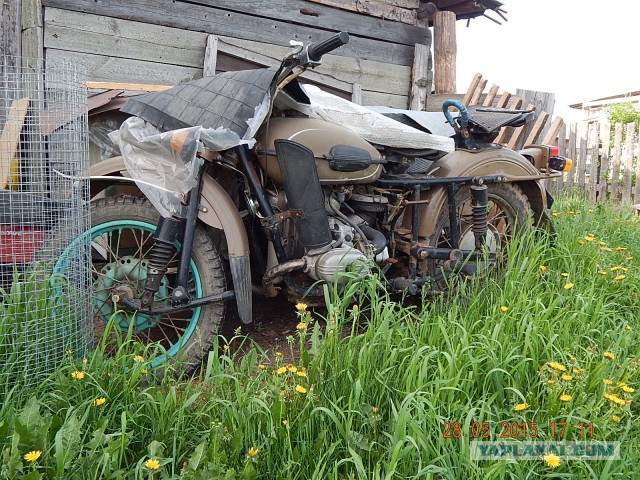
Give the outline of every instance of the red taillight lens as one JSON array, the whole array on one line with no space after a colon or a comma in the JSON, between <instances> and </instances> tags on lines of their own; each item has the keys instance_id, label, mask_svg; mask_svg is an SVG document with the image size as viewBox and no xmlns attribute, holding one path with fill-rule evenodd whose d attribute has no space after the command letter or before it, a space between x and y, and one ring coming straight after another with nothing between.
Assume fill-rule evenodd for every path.
<instances>
[{"instance_id":1,"label":"red taillight lens","mask_svg":"<svg viewBox=\"0 0 640 480\"><path fill-rule=\"evenodd\" d=\"M554 157L559 156L559 148L556 146L550 146L549 149L549 155L550 157Z\"/></svg>"}]
</instances>

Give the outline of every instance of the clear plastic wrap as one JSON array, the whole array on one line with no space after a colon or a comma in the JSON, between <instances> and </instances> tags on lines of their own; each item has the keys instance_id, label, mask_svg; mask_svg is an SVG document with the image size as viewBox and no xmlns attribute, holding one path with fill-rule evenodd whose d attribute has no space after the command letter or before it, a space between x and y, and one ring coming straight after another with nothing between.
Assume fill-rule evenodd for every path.
<instances>
[{"instance_id":1,"label":"clear plastic wrap","mask_svg":"<svg viewBox=\"0 0 640 480\"><path fill-rule=\"evenodd\" d=\"M200 127L193 127L165 132L161 132L154 126L137 117L131 117L124 122L118 130L110 134L111 139L119 146L128 172L141 190L153 204L163 217L168 217L182 213L185 197L191 189L197 185L197 175L203 160L196 156L200 141L208 148L215 151L221 151L243 144L251 144L246 140L241 140L237 134L227 129L208 129Z\"/></svg>"}]
</instances>

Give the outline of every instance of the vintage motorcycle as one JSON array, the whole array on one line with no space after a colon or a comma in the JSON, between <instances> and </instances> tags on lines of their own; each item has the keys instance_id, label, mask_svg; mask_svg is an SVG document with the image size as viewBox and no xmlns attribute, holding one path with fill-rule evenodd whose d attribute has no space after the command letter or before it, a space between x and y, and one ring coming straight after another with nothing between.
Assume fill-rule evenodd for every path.
<instances>
[{"instance_id":1,"label":"vintage motorcycle","mask_svg":"<svg viewBox=\"0 0 640 480\"><path fill-rule=\"evenodd\" d=\"M389 290L417 294L442 287L450 277L478 274L499 265L506 244L519 232L550 221L545 212L552 200L543 183L571 165L551 147L536 144L517 152L492 143L501 127L523 125L531 120L534 112L465 106L458 101L446 101L442 110L451 130L451 137L434 135L407 112L398 111L383 115L308 86L301 86L296 77L321 63L322 56L348 42L350 36L343 32L317 45L296 45L278 68L228 72L129 100L121 110L131 116L116 135L122 154L92 166L92 220L91 239L96 320L105 323L112 319L122 332L131 331L142 342L159 341L165 349L153 362L182 358L188 368L197 366L210 347L233 300L242 323L252 322L252 294L275 296L282 289L291 301L310 303L321 293L321 283L337 281L346 271L361 275L378 264ZM136 181L137 195L118 195L118 183ZM450 108L460 112L454 119Z\"/></svg>"}]
</instances>

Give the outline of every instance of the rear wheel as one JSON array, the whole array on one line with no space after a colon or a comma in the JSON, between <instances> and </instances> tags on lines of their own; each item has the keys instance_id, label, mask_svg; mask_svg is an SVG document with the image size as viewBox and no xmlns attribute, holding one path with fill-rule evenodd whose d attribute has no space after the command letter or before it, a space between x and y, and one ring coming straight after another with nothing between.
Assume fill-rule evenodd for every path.
<instances>
[{"instance_id":1,"label":"rear wheel","mask_svg":"<svg viewBox=\"0 0 640 480\"><path fill-rule=\"evenodd\" d=\"M486 244L490 252L496 254L496 263L498 267L506 262L506 247L518 234L532 230L532 216L530 204L527 198L518 186L511 184L489 184L488 189L488 230L486 238ZM475 247L475 238L472 228L471 192L469 187L462 187L456 195L459 248L472 251ZM438 217L435 232L428 240L430 245L442 248L453 248L447 202L443 207ZM426 274L433 276L443 272L444 262L440 261L426 260L423 265Z\"/></svg>"},{"instance_id":2,"label":"rear wheel","mask_svg":"<svg viewBox=\"0 0 640 480\"><path fill-rule=\"evenodd\" d=\"M114 293L126 292L134 298L139 298L143 292L149 261L149 255L159 215L148 200L134 197L110 197L92 202L91 247L94 306L94 323L96 338L100 338L107 323L113 316L116 333L123 336L131 329L135 339L144 344L158 342L164 351L150 361L155 366L167 360L172 361L179 360L183 370L191 370L200 364L203 357L210 349L225 316L225 302L218 302L178 312L153 315L141 313L132 314L119 311L114 307L113 298ZM199 225L195 233L189 270L188 291L192 299L223 292L227 286L222 262L212 240ZM177 270L179 256L177 243L166 272L153 301L169 305Z\"/></svg>"}]
</instances>

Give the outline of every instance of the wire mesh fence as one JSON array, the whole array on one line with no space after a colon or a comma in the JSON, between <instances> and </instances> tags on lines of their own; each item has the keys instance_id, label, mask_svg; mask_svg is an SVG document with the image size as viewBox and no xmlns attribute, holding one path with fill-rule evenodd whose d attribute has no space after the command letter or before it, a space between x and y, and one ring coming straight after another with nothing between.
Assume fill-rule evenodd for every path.
<instances>
[{"instance_id":1,"label":"wire mesh fence","mask_svg":"<svg viewBox=\"0 0 640 480\"><path fill-rule=\"evenodd\" d=\"M85 77L82 67L67 63L49 64L44 68L37 62L23 62L14 58L0 56L2 75L0 79L0 384L10 388L18 383L28 385L37 382L57 368L66 355L82 355L91 341L91 287L89 245L89 204L87 115Z\"/></svg>"}]
</instances>

